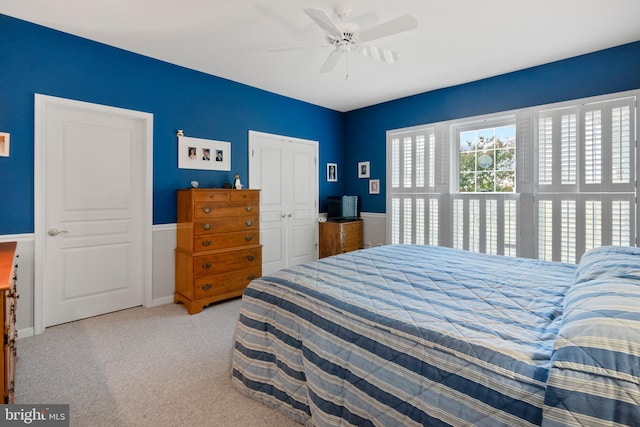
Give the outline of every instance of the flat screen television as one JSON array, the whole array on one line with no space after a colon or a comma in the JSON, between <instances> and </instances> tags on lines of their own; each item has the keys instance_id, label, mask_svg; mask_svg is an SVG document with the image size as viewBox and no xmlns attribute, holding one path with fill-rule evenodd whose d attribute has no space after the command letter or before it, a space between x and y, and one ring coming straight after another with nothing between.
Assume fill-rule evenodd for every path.
<instances>
[{"instance_id":1,"label":"flat screen television","mask_svg":"<svg viewBox=\"0 0 640 427\"><path fill-rule=\"evenodd\" d=\"M327 220L332 221L349 220L360 219L361 208L360 207L360 197L353 195L346 195L342 196L327 196Z\"/></svg>"}]
</instances>

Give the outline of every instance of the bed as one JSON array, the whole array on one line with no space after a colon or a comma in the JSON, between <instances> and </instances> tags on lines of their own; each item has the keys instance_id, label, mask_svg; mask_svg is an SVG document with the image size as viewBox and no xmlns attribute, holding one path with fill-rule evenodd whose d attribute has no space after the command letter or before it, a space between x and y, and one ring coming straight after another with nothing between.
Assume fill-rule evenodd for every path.
<instances>
[{"instance_id":1,"label":"bed","mask_svg":"<svg viewBox=\"0 0 640 427\"><path fill-rule=\"evenodd\" d=\"M245 290L237 326L232 361L232 381L239 391L283 412L300 423L315 426L364 425L495 426L640 425L640 249L633 247L602 247L586 253L578 265L473 253L444 247L409 245L390 245L347 253L294 267L254 280Z\"/></svg>"}]
</instances>

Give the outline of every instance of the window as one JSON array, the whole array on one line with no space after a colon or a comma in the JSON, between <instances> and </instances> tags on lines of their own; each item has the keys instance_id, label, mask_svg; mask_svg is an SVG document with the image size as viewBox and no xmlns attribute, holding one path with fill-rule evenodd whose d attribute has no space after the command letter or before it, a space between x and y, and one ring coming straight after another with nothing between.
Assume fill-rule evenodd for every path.
<instances>
[{"instance_id":1,"label":"window","mask_svg":"<svg viewBox=\"0 0 640 427\"><path fill-rule=\"evenodd\" d=\"M459 192L515 192L515 151L516 147L515 134L515 124L506 126L467 130L458 132L459 150Z\"/></svg>"},{"instance_id":2,"label":"window","mask_svg":"<svg viewBox=\"0 0 640 427\"><path fill-rule=\"evenodd\" d=\"M426 126L388 132L387 146L388 206L388 242L440 245L485 253L532 257L576 264L585 251L604 245L635 245L638 217L636 179L636 123L640 120L635 102L640 90L620 96L607 96L469 119L438 123Z\"/></svg>"}]
</instances>

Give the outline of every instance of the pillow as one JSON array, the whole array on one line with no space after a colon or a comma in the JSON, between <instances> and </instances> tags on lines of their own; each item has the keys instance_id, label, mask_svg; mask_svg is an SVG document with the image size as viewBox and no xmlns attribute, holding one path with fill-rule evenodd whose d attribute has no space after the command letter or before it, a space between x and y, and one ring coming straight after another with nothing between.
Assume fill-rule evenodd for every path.
<instances>
[{"instance_id":1,"label":"pillow","mask_svg":"<svg viewBox=\"0 0 640 427\"><path fill-rule=\"evenodd\" d=\"M574 425L635 425L640 418L640 249L627 247L602 247L591 251L584 255L576 272L575 281L566 293L563 305L562 322L554 345L546 391L542 426L547 427Z\"/></svg>"},{"instance_id":2,"label":"pillow","mask_svg":"<svg viewBox=\"0 0 640 427\"><path fill-rule=\"evenodd\" d=\"M575 283L579 283L588 280L604 277L631 278L630 279L640 280L640 248L627 246L603 246L586 252L581 259L576 271Z\"/></svg>"}]
</instances>

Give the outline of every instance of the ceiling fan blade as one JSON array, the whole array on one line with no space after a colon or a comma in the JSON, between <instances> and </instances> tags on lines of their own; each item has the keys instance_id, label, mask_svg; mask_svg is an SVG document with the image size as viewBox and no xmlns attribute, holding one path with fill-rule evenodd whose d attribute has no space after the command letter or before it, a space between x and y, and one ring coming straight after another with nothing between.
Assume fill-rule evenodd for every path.
<instances>
[{"instance_id":1,"label":"ceiling fan blade","mask_svg":"<svg viewBox=\"0 0 640 427\"><path fill-rule=\"evenodd\" d=\"M416 18L411 15L405 15L385 22L361 31L358 36L359 40L363 42L366 42L417 28L418 24Z\"/></svg>"},{"instance_id":2,"label":"ceiling fan blade","mask_svg":"<svg viewBox=\"0 0 640 427\"><path fill-rule=\"evenodd\" d=\"M308 8L303 10L314 22L324 30L331 35L335 37L342 37L342 32L331 18L327 14L325 11L318 9Z\"/></svg>"},{"instance_id":3,"label":"ceiling fan blade","mask_svg":"<svg viewBox=\"0 0 640 427\"><path fill-rule=\"evenodd\" d=\"M366 57L372 58L383 62L390 63L394 63L400 60L402 55L398 52L387 49L380 48L372 46L364 45L366 46L360 46L356 49L356 53Z\"/></svg>"},{"instance_id":4,"label":"ceiling fan blade","mask_svg":"<svg viewBox=\"0 0 640 427\"><path fill-rule=\"evenodd\" d=\"M319 71L321 73L326 73L332 70L336 65L342 56L344 52L339 50L333 50L329 55L322 66Z\"/></svg>"}]
</instances>

